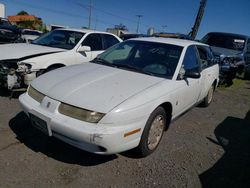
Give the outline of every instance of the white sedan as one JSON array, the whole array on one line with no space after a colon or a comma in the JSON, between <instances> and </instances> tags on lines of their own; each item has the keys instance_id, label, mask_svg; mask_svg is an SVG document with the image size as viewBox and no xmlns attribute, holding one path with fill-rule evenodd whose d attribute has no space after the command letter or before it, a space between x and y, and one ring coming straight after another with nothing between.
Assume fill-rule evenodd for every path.
<instances>
[{"instance_id":1,"label":"white sedan","mask_svg":"<svg viewBox=\"0 0 250 188\"><path fill-rule=\"evenodd\" d=\"M89 63L71 66L55 70L39 77L32 82L27 92L20 96L19 100L24 110L30 118L33 126L39 129L49 136L53 136L81 149L98 154L112 154L136 148L141 156L147 156L156 149L162 137L163 133L168 127L171 121L196 104L202 102L206 107L212 102L213 92L217 85L219 70L218 65L214 63L210 47L197 42L177 39L151 38L140 38L126 41L113 46Z\"/></svg>"},{"instance_id":2,"label":"white sedan","mask_svg":"<svg viewBox=\"0 0 250 188\"><path fill-rule=\"evenodd\" d=\"M56 29L29 43L10 44L0 45L0 85L11 90L26 87L37 77L45 73L58 68L75 64L85 63L92 60L106 49L122 41L120 38L110 33L80 29Z\"/></svg>"}]
</instances>

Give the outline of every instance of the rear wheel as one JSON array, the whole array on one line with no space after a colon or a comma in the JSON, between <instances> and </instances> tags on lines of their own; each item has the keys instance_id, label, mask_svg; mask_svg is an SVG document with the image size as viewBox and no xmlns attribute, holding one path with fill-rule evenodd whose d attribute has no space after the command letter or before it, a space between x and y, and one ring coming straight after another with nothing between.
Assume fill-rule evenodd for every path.
<instances>
[{"instance_id":1,"label":"rear wheel","mask_svg":"<svg viewBox=\"0 0 250 188\"><path fill-rule=\"evenodd\" d=\"M158 107L152 112L147 122L142 135L141 140L138 147L137 146L137 150L140 155L140 156L144 157L152 153L158 146L163 135L166 125L166 114L165 110L161 107Z\"/></svg>"},{"instance_id":2,"label":"rear wheel","mask_svg":"<svg viewBox=\"0 0 250 188\"><path fill-rule=\"evenodd\" d=\"M213 99L214 91L214 83L209 89L209 90L206 97L205 97L203 102L202 105L202 106L206 107L209 106Z\"/></svg>"},{"instance_id":3,"label":"rear wheel","mask_svg":"<svg viewBox=\"0 0 250 188\"><path fill-rule=\"evenodd\" d=\"M44 74L45 73L46 73L59 68L63 67L63 65L57 65L49 67L45 70Z\"/></svg>"}]
</instances>

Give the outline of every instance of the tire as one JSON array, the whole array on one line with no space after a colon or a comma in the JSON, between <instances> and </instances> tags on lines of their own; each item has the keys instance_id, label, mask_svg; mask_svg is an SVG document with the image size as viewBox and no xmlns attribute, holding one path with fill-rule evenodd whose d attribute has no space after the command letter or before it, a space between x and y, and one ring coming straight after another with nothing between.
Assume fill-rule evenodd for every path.
<instances>
[{"instance_id":1,"label":"tire","mask_svg":"<svg viewBox=\"0 0 250 188\"><path fill-rule=\"evenodd\" d=\"M143 132L142 135L139 145L136 149L138 154L142 157L145 157L152 153L154 151L155 151L159 144L163 135L163 133L166 127L166 123L167 121L166 116L167 118L165 110L161 107L158 107L153 111L148 119Z\"/></svg>"},{"instance_id":2,"label":"tire","mask_svg":"<svg viewBox=\"0 0 250 188\"><path fill-rule=\"evenodd\" d=\"M45 71L44 73L46 73L59 68L62 66L50 66L52 67L48 67Z\"/></svg>"},{"instance_id":3,"label":"tire","mask_svg":"<svg viewBox=\"0 0 250 188\"><path fill-rule=\"evenodd\" d=\"M213 99L214 91L214 85L214 84L210 86L212 87L210 87L208 92L201 105L204 107L208 107L211 103Z\"/></svg>"},{"instance_id":4,"label":"tire","mask_svg":"<svg viewBox=\"0 0 250 188\"><path fill-rule=\"evenodd\" d=\"M249 66L245 68L244 75L244 80L250 80L250 64Z\"/></svg>"},{"instance_id":5,"label":"tire","mask_svg":"<svg viewBox=\"0 0 250 188\"><path fill-rule=\"evenodd\" d=\"M46 68L48 69L43 69L39 71L36 73L36 77L42 76L41 75L51 71L59 68L64 67L64 65L55 65L53 66Z\"/></svg>"}]
</instances>

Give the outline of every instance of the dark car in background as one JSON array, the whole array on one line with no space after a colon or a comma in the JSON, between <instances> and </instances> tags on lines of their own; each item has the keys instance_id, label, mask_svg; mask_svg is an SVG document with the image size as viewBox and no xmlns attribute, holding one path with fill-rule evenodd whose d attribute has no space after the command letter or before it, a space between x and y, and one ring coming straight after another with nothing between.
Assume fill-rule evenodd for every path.
<instances>
[{"instance_id":1,"label":"dark car in background","mask_svg":"<svg viewBox=\"0 0 250 188\"><path fill-rule=\"evenodd\" d=\"M245 76L243 77L248 78L249 78L250 72L250 38L249 36L237 34L220 32L211 32L204 36L201 40L201 42L205 43L211 46L213 52L216 58L218 59L220 67L220 76L221 82L230 83L235 77L237 72L241 74L242 73L244 72Z\"/></svg>"},{"instance_id":2,"label":"dark car in background","mask_svg":"<svg viewBox=\"0 0 250 188\"><path fill-rule=\"evenodd\" d=\"M10 43L17 42L22 38L20 38L21 36L21 30L17 27L16 26L11 24L8 20L4 18L0 18L0 44L6 43Z\"/></svg>"}]
</instances>

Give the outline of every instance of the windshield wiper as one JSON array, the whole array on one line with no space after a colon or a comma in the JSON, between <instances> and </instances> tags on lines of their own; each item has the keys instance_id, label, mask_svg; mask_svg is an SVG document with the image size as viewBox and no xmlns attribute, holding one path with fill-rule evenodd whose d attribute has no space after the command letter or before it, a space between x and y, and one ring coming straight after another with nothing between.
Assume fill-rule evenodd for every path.
<instances>
[{"instance_id":1,"label":"windshield wiper","mask_svg":"<svg viewBox=\"0 0 250 188\"><path fill-rule=\"evenodd\" d=\"M39 43L31 42L31 44L44 46L53 47L47 44Z\"/></svg>"},{"instance_id":2,"label":"windshield wiper","mask_svg":"<svg viewBox=\"0 0 250 188\"><path fill-rule=\"evenodd\" d=\"M108 65L112 66L113 65L109 62L101 58L97 57L90 62L92 62L101 64Z\"/></svg>"},{"instance_id":3,"label":"windshield wiper","mask_svg":"<svg viewBox=\"0 0 250 188\"><path fill-rule=\"evenodd\" d=\"M140 68L132 66L128 64L112 64L115 66L119 68L123 68L136 71L138 72L142 72L142 70Z\"/></svg>"},{"instance_id":4,"label":"windshield wiper","mask_svg":"<svg viewBox=\"0 0 250 188\"><path fill-rule=\"evenodd\" d=\"M105 60L101 58L96 57L98 58L96 58L91 61L90 62L99 64L108 66L113 67L117 67L117 66L113 64L108 61Z\"/></svg>"},{"instance_id":5,"label":"windshield wiper","mask_svg":"<svg viewBox=\"0 0 250 188\"><path fill-rule=\"evenodd\" d=\"M133 66L132 66L128 64L112 64L115 66L121 68L123 68L134 71L145 74L149 75L154 76L154 74L150 72L146 71L143 70L143 69Z\"/></svg>"}]
</instances>

